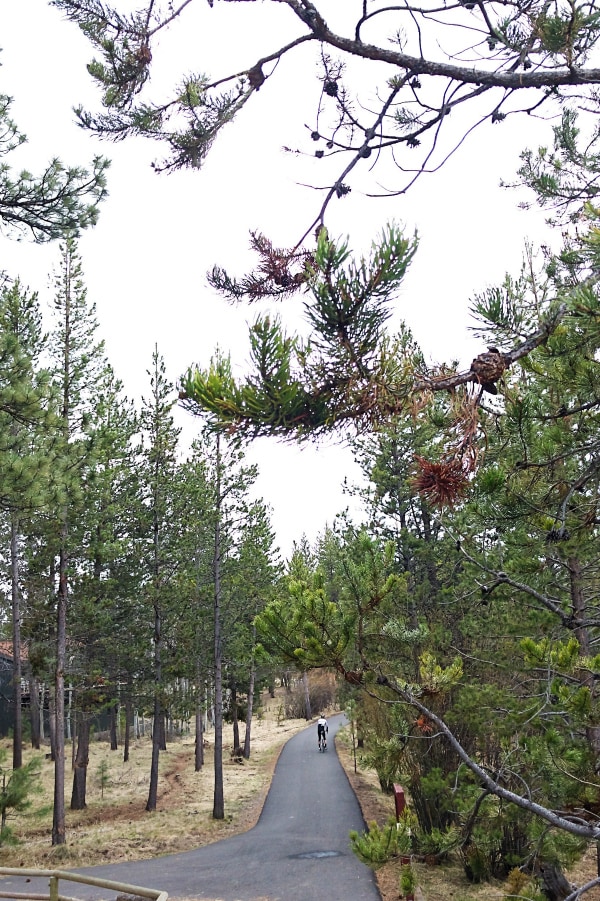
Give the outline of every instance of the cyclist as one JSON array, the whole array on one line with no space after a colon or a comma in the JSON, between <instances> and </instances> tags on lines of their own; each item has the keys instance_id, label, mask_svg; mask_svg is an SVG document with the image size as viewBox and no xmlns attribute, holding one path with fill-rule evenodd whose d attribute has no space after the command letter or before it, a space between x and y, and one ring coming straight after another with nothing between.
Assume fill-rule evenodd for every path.
<instances>
[{"instance_id":1,"label":"cyclist","mask_svg":"<svg viewBox=\"0 0 600 901\"><path fill-rule=\"evenodd\" d=\"M326 741L326 736L328 732L328 724L326 719L324 715L321 715L318 720L317 724L318 734L318 746L319 750L325 750L327 746Z\"/></svg>"}]
</instances>

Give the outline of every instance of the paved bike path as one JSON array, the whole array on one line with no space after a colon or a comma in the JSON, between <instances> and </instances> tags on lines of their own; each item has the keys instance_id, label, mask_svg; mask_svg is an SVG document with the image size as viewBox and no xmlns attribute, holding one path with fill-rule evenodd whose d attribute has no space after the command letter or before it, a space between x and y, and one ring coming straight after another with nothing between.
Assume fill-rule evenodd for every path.
<instances>
[{"instance_id":1,"label":"paved bike path","mask_svg":"<svg viewBox=\"0 0 600 901\"><path fill-rule=\"evenodd\" d=\"M381 901L373 873L354 856L349 845L350 829L362 830L365 826L357 800L335 752L333 737L344 720L340 714L329 721L329 747L326 753L318 753L316 725L307 728L289 740L281 752L262 813L256 826L247 832L194 850L144 861L131 861L76 871L94 876L167 891L171 898L188 898L224 901L323 901ZM103 897L102 891L81 885L61 884L61 893L94 899ZM2 880L2 888L7 887L8 880Z\"/></svg>"}]
</instances>

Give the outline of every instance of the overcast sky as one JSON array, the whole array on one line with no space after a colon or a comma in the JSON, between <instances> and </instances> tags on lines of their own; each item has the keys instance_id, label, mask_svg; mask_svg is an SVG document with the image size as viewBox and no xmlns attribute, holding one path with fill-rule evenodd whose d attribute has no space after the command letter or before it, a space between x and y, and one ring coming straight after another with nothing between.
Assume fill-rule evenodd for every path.
<instances>
[{"instance_id":1,"label":"overcast sky","mask_svg":"<svg viewBox=\"0 0 600 901\"><path fill-rule=\"evenodd\" d=\"M279 246L292 246L317 214L322 195L302 184L327 184L323 168L312 156L305 124L310 124L316 62L307 51L281 64L278 81L270 79L236 121L223 132L202 170L158 177L149 165L162 151L142 139L119 144L101 143L74 124L73 105L98 108L98 97L84 67L92 52L79 31L42 0L23 0L0 4L0 91L14 97L13 116L30 141L19 151L18 165L37 171L54 155L68 163L86 165L99 152L111 158L108 200L104 203L98 226L81 238L80 246L89 300L95 303L108 358L134 401L149 393L148 370L156 343L173 382L195 361L206 366L216 346L231 353L233 362L243 368L248 357L246 333L254 311L226 305L206 284L205 272L217 262L239 275L254 262L248 252L249 229L261 230ZM518 210L516 193L499 188L500 178L512 179L521 149L550 139L548 125L526 132L520 119L480 129L439 173L424 177L407 196L384 200L367 198L357 186L331 209L328 226L332 235L349 235L351 246L365 251L387 220L394 219L420 235L420 249L398 299L395 323L404 317L429 360L458 359L465 368L479 349L468 336L470 297L519 269L526 238L546 240L540 214ZM273 522L284 556L304 533L312 541L348 502L340 488L345 476L352 483L358 476L348 449L340 442L300 448L261 439L248 454L261 468L258 490L273 510ZM241 69L278 45L277 30L285 31L290 14L276 4L198 4L194 19L163 40L164 57L152 78L156 93L187 71L207 71L212 75ZM49 276L58 259L58 248L0 238L0 267L49 298ZM193 417L180 410L178 420L190 441L196 427ZM305 157L282 152L282 145L307 148Z\"/></svg>"}]
</instances>

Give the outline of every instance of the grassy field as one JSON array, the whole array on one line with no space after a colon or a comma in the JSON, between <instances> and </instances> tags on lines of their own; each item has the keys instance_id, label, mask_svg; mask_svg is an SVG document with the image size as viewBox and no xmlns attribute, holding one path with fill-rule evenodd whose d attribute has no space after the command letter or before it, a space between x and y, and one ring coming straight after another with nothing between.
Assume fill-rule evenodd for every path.
<instances>
[{"instance_id":1,"label":"grassy field","mask_svg":"<svg viewBox=\"0 0 600 901\"><path fill-rule=\"evenodd\" d=\"M87 809L73 812L69 808L71 790L70 743L67 743L66 800L67 844L51 848L53 781L54 763L38 751L40 778L29 809L10 818L8 824L19 844L0 846L0 866L82 866L144 858L190 849L248 829L258 818L281 746L294 734L307 726L305 720L279 720L279 707L266 704L262 716L253 722L251 758L240 763L224 757L225 821L215 821L212 817L214 776L212 734L208 732L205 747L205 765L199 773L194 772L194 738L188 735L169 743L167 751L161 753L157 811L149 814L145 809L148 794L151 752L150 738L144 738L131 742L129 762L123 763L122 750L110 751L106 741L91 741L87 788ZM33 752L25 748L24 761L30 760ZM231 739L229 726L224 742L228 754L227 741Z\"/></svg>"}]
</instances>

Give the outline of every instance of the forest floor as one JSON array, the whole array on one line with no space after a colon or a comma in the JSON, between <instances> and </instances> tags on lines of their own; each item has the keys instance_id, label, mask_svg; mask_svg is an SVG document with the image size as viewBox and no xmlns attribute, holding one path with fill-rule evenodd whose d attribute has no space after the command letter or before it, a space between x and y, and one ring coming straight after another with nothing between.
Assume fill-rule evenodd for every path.
<instances>
[{"instance_id":1,"label":"forest floor","mask_svg":"<svg viewBox=\"0 0 600 901\"><path fill-rule=\"evenodd\" d=\"M226 757L224 765L225 820L212 819L213 779L211 732L205 748L205 765L199 773L194 772L194 736L184 736L169 744L167 752L161 752L158 809L150 814L145 809L148 793L151 746L148 738L132 741L128 763L122 761L122 749L110 752L105 741L91 742L86 810L70 811L70 784L67 788L67 844L51 847L53 763L41 755L39 785L29 808L8 820L18 844L0 846L0 866L15 867L70 868L148 858L184 851L248 830L257 822L281 748L290 737L307 726L305 719L282 719L279 701L265 700L260 716L253 721L251 758L240 763ZM504 897L501 883L469 884L458 861L435 867L416 862L419 886L416 897L421 901L497 901ZM335 738L339 756L361 806L365 822L377 821L382 826L393 813L393 799L381 792L376 775L357 762L356 772L348 738L341 733ZM377 870L377 879L383 901L398 901L399 864L393 862ZM595 855L582 861L569 877L578 884L595 874ZM600 901L600 894L589 892L585 901ZM25 763L33 752L24 752Z\"/></svg>"},{"instance_id":2,"label":"forest floor","mask_svg":"<svg viewBox=\"0 0 600 901\"><path fill-rule=\"evenodd\" d=\"M443 865L433 866L417 861L413 863L417 876L418 887L415 895L416 901L500 901L506 897L502 881L494 880L476 886L467 880L460 860L451 856ZM356 772L347 736L342 735L336 743L340 759L357 797L366 823L376 821L380 826L385 824L394 813L394 799L382 792L375 772L362 767L358 758ZM376 878L383 901L399 901L400 862L393 860L376 871ZM591 848L566 876L574 884L581 885L596 877L596 848ZM585 893L584 901L600 901L600 887Z\"/></svg>"}]
</instances>

